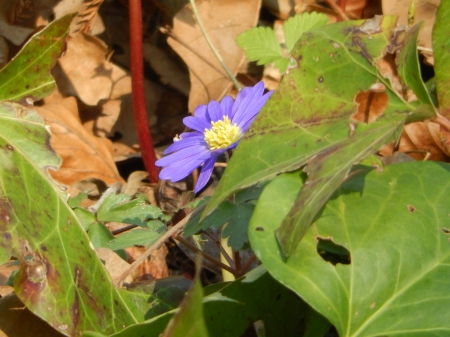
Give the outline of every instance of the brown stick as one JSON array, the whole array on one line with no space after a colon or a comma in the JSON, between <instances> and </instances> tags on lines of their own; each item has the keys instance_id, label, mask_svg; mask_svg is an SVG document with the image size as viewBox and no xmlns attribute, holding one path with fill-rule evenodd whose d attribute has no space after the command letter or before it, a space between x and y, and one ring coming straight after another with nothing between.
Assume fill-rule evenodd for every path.
<instances>
[{"instance_id":1,"label":"brown stick","mask_svg":"<svg viewBox=\"0 0 450 337\"><path fill-rule=\"evenodd\" d=\"M177 236L179 232L189 220L193 216L194 216L203 211L206 205L205 203L197 208L191 213L189 214L175 225L172 227L165 233L151 246L140 256L113 282L118 287L120 287L127 276L133 272L140 264L150 256L152 252L164 243L169 237L173 236Z\"/></svg>"}]
</instances>

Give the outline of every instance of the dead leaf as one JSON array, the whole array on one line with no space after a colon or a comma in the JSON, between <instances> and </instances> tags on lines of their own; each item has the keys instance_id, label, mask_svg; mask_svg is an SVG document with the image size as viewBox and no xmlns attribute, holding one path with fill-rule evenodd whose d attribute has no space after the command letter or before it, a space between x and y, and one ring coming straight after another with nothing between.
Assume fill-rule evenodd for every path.
<instances>
[{"instance_id":1,"label":"dead leaf","mask_svg":"<svg viewBox=\"0 0 450 337\"><path fill-rule=\"evenodd\" d=\"M190 71L191 92L189 98L188 110L192 113L198 105L207 103L211 100L220 100L228 91L233 84L225 74L223 69L208 45L195 19L192 9L189 4L178 12L174 19L174 25L168 43L180 56L184 60ZM199 14L213 44L231 71L236 75L239 68L244 59L244 51L238 47L235 41L237 36L246 30L255 26L258 19L261 0L231 0L227 1L217 0L208 0L197 3Z\"/></svg>"},{"instance_id":2,"label":"dead leaf","mask_svg":"<svg viewBox=\"0 0 450 337\"><path fill-rule=\"evenodd\" d=\"M27 337L31 336L36 337L62 337L66 336L60 333L44 321L30 312L14 293L0 299L0 337Z\"/></svg>"},{"instance_id":3,"label":"dead leaf","mask_svg":"<svg viewBox=\"0 0 450 337\"><path fill-rule=\"evenodd\" d=\"M6 284L7 281L10 276L13 272L19 268L19 266L13 265L11 263L15 261L10 261L2 265L0 265L0 298L5 296L11 293L15 290L14 289Z\"/></svg>"},{"instance_id":4,"label":"dead leaf","mask_svg":"<svg viewBox=\"0 0 450 337\"><path fill-rule=\"evenodd\" d=\"M145 59L160 77L160 79L163 84L167 84L175 89L187 97L189 96L190 88L189 76L185 72L176 62L167 57L166 53L156 46L149 43L143 43L143 55Z\"/></svg>"},{"instance_id":5,"label":"dead leaf","mask_svg":"<svg viewBox=\"0 0 450 337\"><path fill-rule=\"evenodd\" d=\"M131 85L126 72L108 61L107 60L108 50L106 45L102 41L95 37L83 33L79 33L74 37L67 38L67 50L63 57L59 59L57 65L52 71L60 91L64 95L77 97L86 104L93 106L97 105L100 100L115 98L131 93ZM116 86L119 82L121 86Z\"/></svg>"},{"instance_id":6,"label":"dead leaf","mask_svg":"<svg viewBox=\"0 0 450 337\"><path fill-rule=\"evenodd\" d=\"M445 147L441 143L440 134L439 136L440 129L438 124L426 121L427 122L418 122L406 125L405 125L398 149L399 151L408 153L413 159L422 160L426 158L429 160L441 161L448 162L450 158L446 151Z\"/></svg>"},{"instance_id":7,"label":"dead leaf","mask_svg":"<svg viewBox=\"0 0 450 337\"><path fill-rule=\"evenodd\" d=\"M53 148L63 160L61 168L57 171L50 171L53 178L64 185L72 185L76 182L91 178L95 178L103 181L108 185L118 182L123 182L116 168L113 158L112 142L106 138L97 137L91 134L83 127L79 118L77 104L75 98L70 97L63 99L52 98L54 100L46 99L44 105L40 107L36 107L36 111L43 117L47 125L50 125L52 134L51 143Z\"/></svg>"},{"instance_id":8,"label":"dead leaf","mask_svg":"<svg viewBox=\"0 0 450 337\"><path fill-rule=\"evenodd\" d=\"M160 248L154 250L148 259L146 259L143 263L139 265L137 275L133 275L133 281L152 280L160 279L169 276L168 268L166 262L166 257L168 253L167 245L163 244ZM146 247L131 247L125 249L129 257L129 262L132 263L133 262L146 251Z\"/></svg>"},{"instance_id":9,"label":"dead leaf","mask_svg":"<svg viewBox=\"0 0 450 337\"><path fill-rule=\"evenodd\" d=\"M116 254L116 253L109 249L105 248L97 248L96 250L97 256L101 259L105 266L105 268L110 276L114 284L121 276L123 272L129 268L130 264L125 261ZM131 283L132 279L130 275L123 281L126 283Z\"/></svg>"},{"instance_id":10,"label":"dead leaf","mask_svg":"<svg viewBox=\"0 0 450 337\"><path fill-rule=\"evenodd\" d=\"M415 18L414 23L424 21L419 33L418 40L418 46L432 50L432 30L434 25L436 10L441 0L415 0ZM399 25L408 25L408 9L411 3L411 0L382 0L383 15L394 15L399 17L398 22ZM433 64L432 56L429 52L425 54L429 63Z\"/></svg>"}]
</instances>

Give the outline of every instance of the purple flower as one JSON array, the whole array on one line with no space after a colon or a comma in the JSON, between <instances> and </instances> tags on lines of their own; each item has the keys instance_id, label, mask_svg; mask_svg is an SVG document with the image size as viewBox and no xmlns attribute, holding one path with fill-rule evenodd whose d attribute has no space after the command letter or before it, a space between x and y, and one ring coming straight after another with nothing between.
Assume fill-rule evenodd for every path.
<instances>
[{"instance_id":1,"label":"purple flower","mask_svg":"<svg viewBox=\"0 0 450 337\"><path fill-rule=\"evenodd\" d=\"M250 126L256 116L273 92L264 93L264 83L261 81L253 87L247 87L239 92L234 103L231 97L227 96L220 102L212 101L207 105L200 105L195 109L194 116L184 118L183 123L194 131L181 134L172 145L167 148L163 154L170 154L156 161L156 165L163 167L159 175L160 179L178 181L186 177L195 169L203 164L195 189L195 193L199 192L207 183L212 173L217 157L228 150L236 147L239 141Z\"/></svg>"}]
</instances>

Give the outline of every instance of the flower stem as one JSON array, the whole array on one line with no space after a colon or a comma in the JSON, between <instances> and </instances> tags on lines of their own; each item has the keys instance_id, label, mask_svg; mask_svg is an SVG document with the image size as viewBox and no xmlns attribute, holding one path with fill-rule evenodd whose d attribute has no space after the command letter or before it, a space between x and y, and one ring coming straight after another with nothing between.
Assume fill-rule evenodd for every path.
<instances>
[{"instance_id":1,"label":"flower stem","mask_svg":"<svg viewBox=\"0 0 450 337\"><path fill-rule=\"evenodd\" d=\"M236 89L240 90L243 89L231 71L228 67L219 53L213 44L204 26L199 14L197 7L195 3L195 0L189 0L192 7L193 12L198 24L201 31L207 43L228 76L233 83L236 88Z\"/></svg>"},{"instance_id":2,"label":"flower stem","mask_svg":"<svg viewBox=\"0 0 450 337\"><path fill-rule=\"evenodd\" d=\"M145 100L144 85L142 40L143 36L142 29L142 17L141 0L129 0L130 37L130 46L131 60L130 65L132 81L132 90L133 112L137 133L144 165L149 176L150 182L158 182L158 170L155 164L156 158L148 121Z\"/></svg>"}]
</instances>

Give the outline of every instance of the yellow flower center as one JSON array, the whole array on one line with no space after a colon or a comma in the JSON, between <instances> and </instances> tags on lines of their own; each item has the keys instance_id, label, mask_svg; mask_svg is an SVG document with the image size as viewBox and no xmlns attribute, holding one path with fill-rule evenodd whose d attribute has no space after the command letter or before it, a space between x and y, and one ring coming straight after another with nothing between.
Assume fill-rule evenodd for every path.
<instances>
[{"instance_id":1,"label":"yellow flower center","mask_svg":"<svg viewBox=\"0 0 450 337\"><path fill-rule=\"evenodd\" d=\"M226 115L223 120L220 120L216 122L211 122L212 128L210 129L205 129L204 136L205 141L208 145L210 150L224 149L231 145L240 139L242 135L239 128L236 124L232 125L230 120Z\"/></svg>"}]
</instances>

